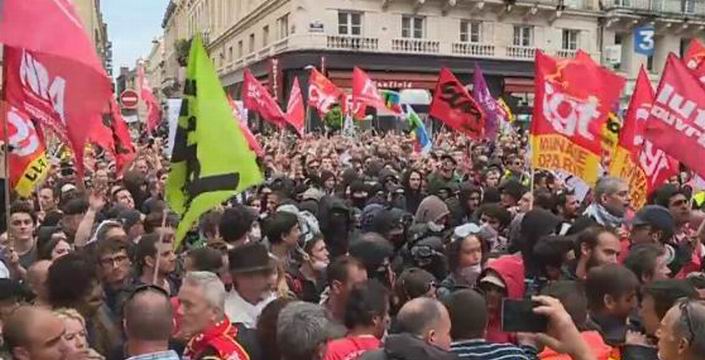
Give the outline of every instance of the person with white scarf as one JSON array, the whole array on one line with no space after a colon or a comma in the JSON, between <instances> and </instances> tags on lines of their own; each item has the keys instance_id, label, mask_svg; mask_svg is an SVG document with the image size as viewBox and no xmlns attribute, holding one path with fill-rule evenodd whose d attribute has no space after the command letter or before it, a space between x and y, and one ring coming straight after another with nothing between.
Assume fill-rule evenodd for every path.
<instances>
[{"instance_id":1,"label":"person with white scarf","mask_svg":"<svg viewBox=\"0 0 705 360\"><path fill-rule=\"evenodd\" d=\"M625 216L630 203L629 185L622 179L610 176L606 176L599 179L594 189L594 202L585 210L584 215L590 217L599 224L610 228L619 229L624 225Z\"/></svg>"}]
</instances>

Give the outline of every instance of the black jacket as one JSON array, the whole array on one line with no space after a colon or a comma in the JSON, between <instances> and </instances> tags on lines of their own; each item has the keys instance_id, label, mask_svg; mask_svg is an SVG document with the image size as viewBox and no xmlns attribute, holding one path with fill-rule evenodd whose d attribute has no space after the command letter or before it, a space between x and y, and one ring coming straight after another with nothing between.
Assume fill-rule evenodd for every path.
<instances>
[{"instance_id":1,"label":"black jacket","mask_svg":"<svg viewBox=\"0 0 705 360\"><path fill-rule=\"evenodd\" d=\"M387 336L383 349L367 352L359 359L364 360L456 360L459 358L454 354L435 347L409 334L399 334Z\"/></svg>"}]
</instances>

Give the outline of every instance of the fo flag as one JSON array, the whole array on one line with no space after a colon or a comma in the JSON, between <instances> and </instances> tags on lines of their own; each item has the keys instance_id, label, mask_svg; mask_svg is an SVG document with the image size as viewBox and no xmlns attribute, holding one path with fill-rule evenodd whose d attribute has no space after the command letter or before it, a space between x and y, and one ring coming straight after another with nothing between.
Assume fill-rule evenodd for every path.
<instances>
[{"instance_id":1,"label":"fo flag","mask_svg":"<svg viewBox=\"0 0 705 360\"><path fill-rule=\"evenodd\" d=\"M48 174L49 168L46 156L46 149L33 124L28 115L14 107L10 107L6 115L7 116L8 142L11 146L11 150L8 156L9 164L10 184L11 188L15 190L17 194L23 197L29 197L37 186L42 183ZM3 133L4 129L0 125L0 137L5 138Z\"/></svg>"},{"instance_id":2,"label":"fo flag","mask_svg":"<svg viewBox=\"0 0 705 360\"><path fill-rule=\"evenodd\" d=\"M531 131L532 163L535 168L565 171L579 177L589 184L594 184L598 177L602 149L601 134L612 106L618 100L624 84L624 79L600 67L587 57L581 56L575 59L557 60L537 50L535 84L536 93Z\"/></svg>"},{"instance_id":3,"label":"fo flag","mask_svg":"<svg viewBox=\"0 0 705 360\"><path fill-rule=\"evenodd\" d=\"M442 68L440 73L438 82L436 86L433 99L428 114L440 120L453 129L462 133L471 138L482 138L485 126L485 116L480 107L467 90L447 68Z\"/></svg>"},{"instance_id":4,"label":"fo flag","mask_svg":"<svg viewBox=\"0 0 705 360\"><path fill-rule=\"evenodd\" d=\"M83 170L83 153L88 136L100 123L100 116L112 95L111 84L92 43L80 22L73 5L70 0L0 0L0 43L4 44L6 75L6 98L11 105L25 112L45 126L51 128L61 140L70 145L77 158L75 163L80 174Z\"/></svg>"},{"instance_id":5,"label":"fo flag","mask_svg":"<svg viewBox=\"0 0 705 360\"><path fill-rule=\"evenodd\" d=\"M341 99L345 94L327 78L313 67L309 77L308 104L318 110L319 114L324 115L329 112L332 106L345 100L346 99ZM346 107L343 103L341 107Z\"/></svg>"},{"instance_id":6,"label":"fo flag","mask_svg":"<svg viewBox=\"0 0 705 360\"><path fill-rule=\"evenodd\" d=\"M678 174L678 163L667 155L661 150L656 148L651 141L644 139L644 129L654 98L654 92L651 86L648 76L642 66L628 107L622 128L619 135L619 141L609 168L609 174L628 180L629 184L631 201L633 208L638 209L645 205L648 195L673 175Z\"/></svg>"},{"instance_id":7,"label":"fo flag","mask_svg":"<svg viewBox=\"0 0 705 360\"><path fill-rule=\"evenodd\" d=\"M287 107L286 120L295 129L299 136L303 136L304 128L305 112L303 100L299 84L298 77L296 77L293 82Z\"/></svg>"},{"instance_id":8,"label":"fo flag","mask_svg":"<svg viewBox=\"0 0 705 360\"><path fill-rule=\"evenodd\" d=\"M176 248L187 232L203 213L227 200L251 186L262 181L262 176L256 163L254 154L249 150L248 145L238 125L234 123L232 111L214 68L198 34L192 41L189 57L183 98L171 161L170 171L166 184L166 198L172 210L182 217L176 232Z\"/></svg>"},{"instance_id":9,"label":"fo flag","mask_svg":"<svg viewBox=\"0 0 705 360\"><path fill-rule=\"evenodd\" d=\"M675 55L671 54L668 58L655 98L647 119L644 131L646 139L652 142L655 147L661 149L696 172L699 176L705 176L705 164L702 155L705 150L705 90L689 70Z\"/></svg>"},{"instance_id":10,"label":"fo flag","mask_svg":"<svg viewBox=\"0 0 705 360\"><path fill-rule=\"evenodd\" d=\"M245 108L251 111L257 112L265 120L278 127L285 127L285 116L278 104L266 89L251 73L248 69L245 69L243 86L242 91L242 98Z\"/></svg>"}]
</instances>

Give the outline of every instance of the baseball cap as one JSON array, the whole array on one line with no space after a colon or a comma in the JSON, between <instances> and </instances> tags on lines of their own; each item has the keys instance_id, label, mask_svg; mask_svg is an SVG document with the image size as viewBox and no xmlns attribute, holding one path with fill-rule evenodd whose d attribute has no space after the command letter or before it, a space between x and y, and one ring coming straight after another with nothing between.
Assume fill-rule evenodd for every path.
<instances>
[{"instance_id":1,"label":"baseball cap","mask_svg":"<svg viewBox=\"0 0 705 360\"><path fill-rule=\"evenodd\" d=\"M632 221L632 226L649 225L659 230L667 230L671 231L674 229L675 225L674 219L669 210L664 207L657 205L647 205L638 211L635 215Z\"/></svg>"}]
</instances>

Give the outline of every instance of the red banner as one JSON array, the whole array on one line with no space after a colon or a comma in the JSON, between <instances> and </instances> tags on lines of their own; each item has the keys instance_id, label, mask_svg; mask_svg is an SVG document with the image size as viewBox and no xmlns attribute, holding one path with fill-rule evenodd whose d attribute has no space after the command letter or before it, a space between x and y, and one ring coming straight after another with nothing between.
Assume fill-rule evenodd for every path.
<instances>
[{"instance_id":1,"label":"red banner","mask_svg":"<svg viewBox=\"0 0 705 360\"><path fill-rule=\"evenodd\" d=\"M28 115L16 108L10 107L7 113L8 142L11 146L11 150L8 157L9 165L10 185L20 196L27 197L31 196L34 188L42 182L48 173L49 168L46 156L46 149ZM0 126L0 138L4 138L3 131L3 126Z\"/></svg>"},{"instance_id":2,"label":"red banner","mask_svg":"<svg viewBox=\"0 0 705 360\"><path fill-rule=\"evenodd\" d=\"M148 80L145 76L143 63L140 63L137 68L138 84L141 99L145 104L147 108L147 129L149 133L153 133L161 121L162 117L161 105L154 94Z\"/></svg>"},{"instance_id":3,"label":"red banner","mask_svg":"<svg viewBox=\"0 0 705 360\"><path fill-rule=\"evenodd\" d=\"M440 120L453 129L462 133L471 138L479 139L483 137L485 116L484 113L465 87L447 68L442 68L439 75L439 79L434 92L434 97L430 106L429 115L434 117Z\"/></svg>"},{"instance_id":4,"label":"red banner","mask_svg":"<svg viewBox=\"0 0 705 360\"><path fill-rule=\"evenodd\" d=\"M618 100L624 84L624 79L597 65L588 56L580 55L575 59L557 60L538 51L536 55L535 98L531 131L532 145L532 162L534 167L555 170L563 170L581 178L588 184L594 184L598 178L602 147L601 135L610 110Z\"/></svg>"},{"instance_id":5,"label":"red banner","mask_svg":"<svg viewBox=\"0 0 705 360\"><path fill-rule=\"evenodd\" d=\"M387 107L385 102L382 98L375 84L363 70L355 66L353 70L352 79L352 99L353 103L358 103L366 106L373 107L379 110L393 111Z\"/></svg>"},{"instance_id":6,"label":"red banner","mask_svg":"<svg viewBox=\"0 0 705 360\"><path fill-rule=\"evenodd\" d=\"M256 112L260 114L264 120L278 127L284 127L286 117L278 104L262 84L252 75L250 71L246 69L244 73L244 81L242 89L242 98L244 105L248 110Z\"/></svg>"},{"instance_id":7,"label":"red banner","mask_svg":"<svg viewBox=\"0 0 705 360\"><path fill-rule=\"evenodd\" d=\"M311 71L309 79L308 100L309 106L312 106L318 110L321 115L326 114L330 109L332 105L337 103L340 104L343 92L321 73L314 68Z\"/></svg>"},{"instance_id":8,"label":"red banner","mask_svg":"<svg viewBox=\"0 0 705 360\"><path fill-rule=\"evenodd\" d=\"M656 146L683 163L701 176L705 176L705 163L701 157L705 148L705 89L682 62L674 55L670 53L657 92L644 129L645 137Z\"/></svg>"},{"instance_id":9,"label":"red banner","mask_svg":"<svg viewBox=\"0 0 705 360\"><path fill-rule=\"evenodd\" d=\"M297 76L294 80L290 94L287 109L286 119L289 124L293 126L297 133L302 137L304 130L305 111L299 83Z\"/></svg>"},{"instance_id":10,"label":"red banner","mask_svg":"<svg viewBox=\"0 0 705 360\"><path fill-rule=\"evenodd\" d=\"M645 205L649 194L668 180L668 178L678 173L678 162L666 155L662 150L655 148L651 142L643 138L644 126L649 116L649 112L654 98L654 92L647 74L642 66L636 82L633 94L625 116L614 158L610 165L609 174L625 179L629 182L631 203L634 208L638 209Z\"/></svg>"},{"instance_id":11,"label":"red banner","mask_svg":"<svg viewBox=\"0 0 705 360\"><path fill-rule=\"evenodd\" d=\"M688 49L685 55L683 60L687 67L691 70L693 74L701 83L705 84L705 46L697 39L693 39L690 43Z\"/></svg>"}]
</instances>

